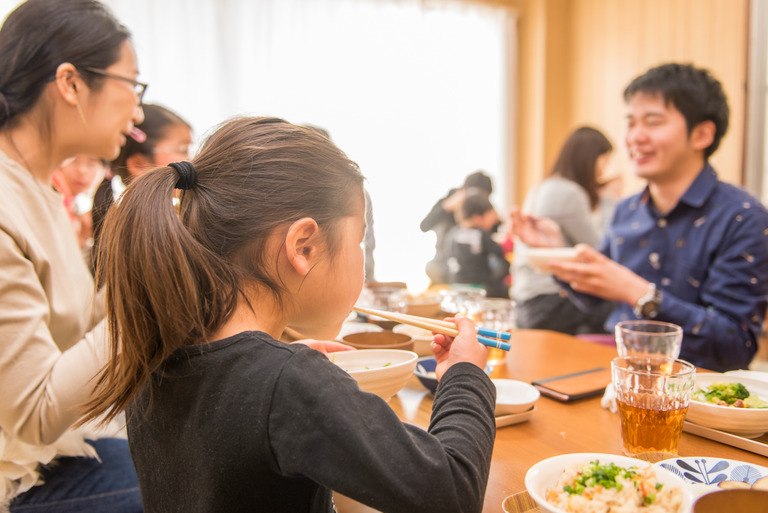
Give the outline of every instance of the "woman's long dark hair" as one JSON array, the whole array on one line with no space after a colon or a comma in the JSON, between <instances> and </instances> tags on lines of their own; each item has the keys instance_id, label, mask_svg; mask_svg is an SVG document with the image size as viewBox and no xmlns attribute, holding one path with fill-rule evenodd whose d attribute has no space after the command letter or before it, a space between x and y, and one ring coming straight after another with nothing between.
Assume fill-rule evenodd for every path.
<instances>
[{"instance_id":1,"label":"woman's long dark hair","mask_svg":"<svg viewBox=\"0 0 768 513\"><path fill-rule=\"evenodd\" d=\"M559 176L573 181L580 185L588 193L591 208L595 209L599 201L598 194L598 184L595 172L595 163L600 156L612 151L612 145L605 135L600 131L590 127L580 127L571 133L563 145L559 155L551 171L550 176Z\"/></svg>"},{"instance_id":2,"label":"woman's long dark hair","mask_svg":"<svg viewBox=\"0 0 768 513\"><path fill-rule=\"evenodd\" d=\"M0 30L0 128L11 126L17 118L30 110L41 96L46 85L54 80L58 66L63 63L70 63L76 67L90 88L98 91L105 78L86 70L86 68L103 69L118 61L120 56L120 45L130 37L129 31L117 21L108 9L101 2L94 0L28 0L8 15Z\"/></svg>"},{"instance_id":3,"label":"woman's long dark hair","mask_svg":"<svg viewBox=\"0 0 768 513\"><path fill-rule=\"evenodd\" d=\"M95 392L87 407L86 421L104 414L110 419L123 410L150 376L173 352L184 346L206 342L231 315L246 288L273 295L279 302L284 296L284 287L267 250L268 239L275 230L308 216L316 221L332 256L339 240L338 221L353 214L356 203L363 200L363 177L356 165L328 139L312 130L275 118L238 118L225 123L210 136L193 161L197 176L195 185L182 193L179 215L170 202L180 175L173 167L158 168L134 180L106 217L98 267L106 281L107 314L112 357L98 379Z\"/></svg>"}]
</instances>

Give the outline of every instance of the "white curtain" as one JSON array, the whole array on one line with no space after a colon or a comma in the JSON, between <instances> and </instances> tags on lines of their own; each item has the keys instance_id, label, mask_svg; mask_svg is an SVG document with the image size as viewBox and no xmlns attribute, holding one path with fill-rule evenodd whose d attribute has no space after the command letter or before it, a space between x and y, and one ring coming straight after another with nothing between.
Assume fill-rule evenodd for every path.
<instances>
[{"instance_id":1,"label":"white curtain","mask_svg":"<svg viewBox=\"0 0 768 513\"><path fill-rule=\"evenodd\" d=\"M514 37L510 11L477 3L408 0L104 0L132 32L139 59L140 79L150 83L145 101L165 105L190 121L199 137L224 119L237 114L274 115L296 123L309 123L326 128L339 147L361 166L374 204L376 277L382 281L406 281L412 290L421 290L429 284L423 267L434 251L433 235L420 233L418 225L433 203L472 172L482 168L492 176L497 192L491 199L501 211L505 185L506 103L512 84L505 83L509 72L505 44Z\"/></svg>"}]
</instances>

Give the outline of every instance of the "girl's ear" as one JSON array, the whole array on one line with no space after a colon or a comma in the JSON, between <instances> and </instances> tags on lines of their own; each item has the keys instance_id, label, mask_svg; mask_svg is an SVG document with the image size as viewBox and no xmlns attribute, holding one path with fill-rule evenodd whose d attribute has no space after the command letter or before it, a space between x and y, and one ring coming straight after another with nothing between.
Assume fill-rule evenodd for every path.
<instances>
[{"instance_id":1,"label":"girl's ear","mask_svg":"<svg viewBox=\"0 0 768 513\"><path fill-rule=\"evenodd\" d=\"M79 105L78 90L85 88L85 84L82 80L73 64L66 62L59 65L56 70L55 81L56 87L59 93L68 105L75 106Z\"/></svg>"},{"instance_id":2,"label":"girl's ear","mask_svg":"<svg viewBox=\"0 0 768 513\"><path fill-rule=\"evenodd\" d=\"M314 219L310 218L302 218L293 223L289 228L285 237L285 248L287 259L296 272L303 276L307 275L311 269L316 263L319 256L319 227Z\"/></svg>"}]
</instances>

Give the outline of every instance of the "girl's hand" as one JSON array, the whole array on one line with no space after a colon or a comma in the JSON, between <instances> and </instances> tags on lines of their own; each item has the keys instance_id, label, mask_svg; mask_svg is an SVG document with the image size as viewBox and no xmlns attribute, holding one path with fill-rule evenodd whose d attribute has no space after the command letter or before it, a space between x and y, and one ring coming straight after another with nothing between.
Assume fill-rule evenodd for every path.
<instances>
[{"instance_id":1,"label":"girl's hand","mask_svg":"<svg viewBox=\"0 0 768 513\"><path fill-rule=\"evenodd\" d=\"M454 364L460 362L469 362L484 370L488 359L488 348L477 340L477 331L472 320L463 316L458 315L453 319L445 319L449 321L454 320L459 333L456 338L436 333L430 345L436 359L436 366L435 370L437 381L441 379L444 373Z\"/></svg>"},{"instance_id":2,"label":"girl's hand","mask_svg":"<svg viewBox=\"0 0 768 513\"><path fill-rule=\"evenodd\" d=\"M350 346L342 343L331 341L322 341L310 339L304 339L293 342L296 343L306 345L313 349L320 351L327 356L331 353L345 351L356 350L356 348Z\"/></svg>"}]
</instances>

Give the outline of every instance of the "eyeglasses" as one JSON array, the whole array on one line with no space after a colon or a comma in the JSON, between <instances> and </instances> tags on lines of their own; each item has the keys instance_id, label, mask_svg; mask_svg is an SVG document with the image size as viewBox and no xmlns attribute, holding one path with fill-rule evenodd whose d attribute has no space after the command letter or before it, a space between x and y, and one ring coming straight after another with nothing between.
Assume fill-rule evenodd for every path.
<instances>
[{"instance_id":1,"label":"eyeglasses","mask_svg":"<svg viewBox=\"0 0 768 513\"><path fill-rule=\"evenodd\" d=\"M130 78L111 73L105 70L96 68L86 67L84 70L98 75L126 82L132 84L138 101L139 106L143 104L143 97L149 84L140 82Z\"/></svg>"}]
</instances>

